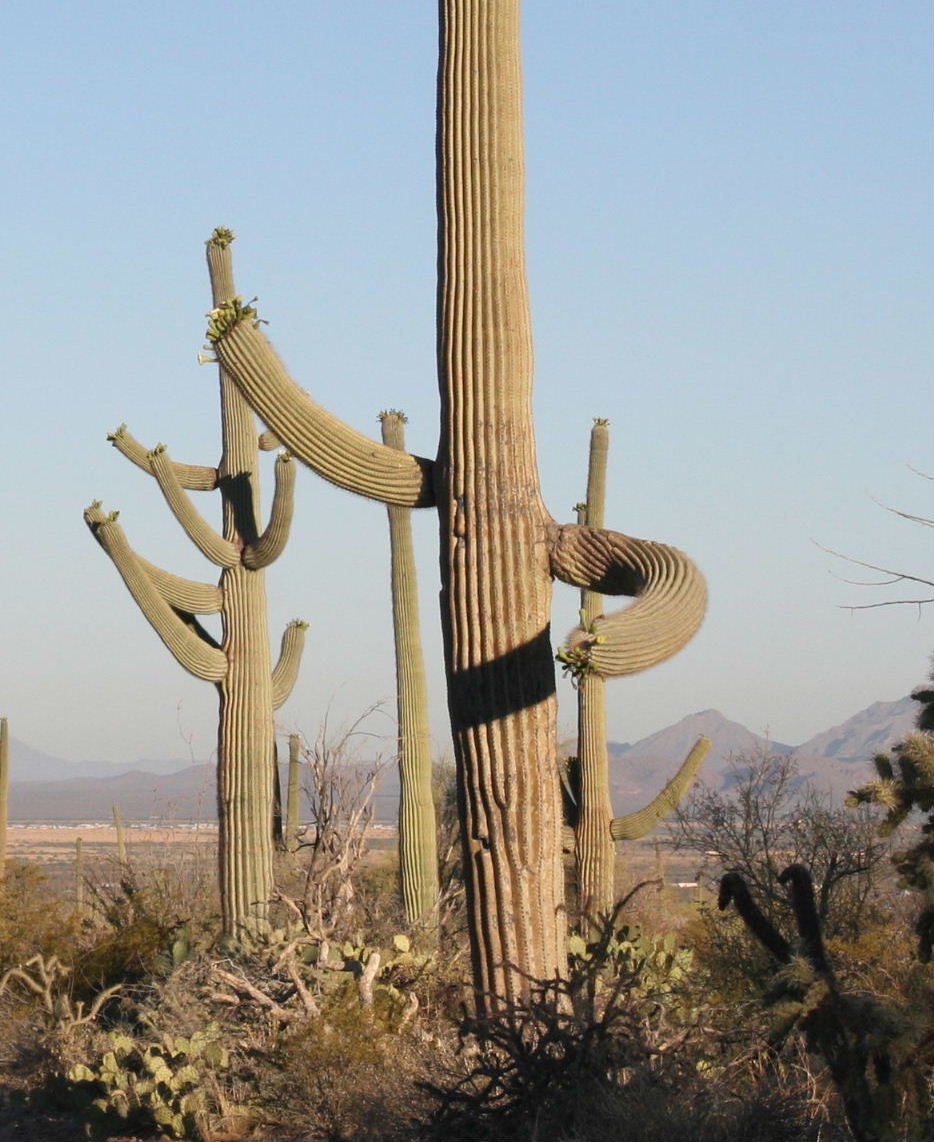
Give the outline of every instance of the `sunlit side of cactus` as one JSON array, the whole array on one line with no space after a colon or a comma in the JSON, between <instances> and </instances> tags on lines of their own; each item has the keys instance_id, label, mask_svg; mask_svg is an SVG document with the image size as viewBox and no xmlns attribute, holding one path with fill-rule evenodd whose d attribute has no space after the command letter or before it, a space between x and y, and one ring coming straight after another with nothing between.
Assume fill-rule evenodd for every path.
<instances>
[{"instance_id":1,"label":"sunlit side of cactus","mask_svg":"<svg viewBox=\"0 0 934 1142\"><path fill-rule=\"evenodd\" d=\"M96 502L85 511L85 521L118 570L142 612L180 664L196 676L217 685L220 699L218 750L219 873L224 932L231 936L264 924L272 883L272 835L274 738L273 711L286 700L296 679L307 624L295 621L286 628L278 663L271 668L267 629L264 569L284 550L292 517L295 465L286 451L277 456L275 492L267 529L261 532L258 451L261 443L250 408L222 366L220 373L222 456L216 469L173 462L163 445L147 451L121 426L109 439L120 452L155 479L179 523L199 550L221 569L219 586L184 580L142 559L129 545L115 513L105 514ZM218 228L206 244L214 304L235 292L229 248L232 232ZM187 491L219 489L224 517L220 533L201 517ZM216 613L222 617L222 636L219 644L196 617Z\"/></svg>"}]
</instances>

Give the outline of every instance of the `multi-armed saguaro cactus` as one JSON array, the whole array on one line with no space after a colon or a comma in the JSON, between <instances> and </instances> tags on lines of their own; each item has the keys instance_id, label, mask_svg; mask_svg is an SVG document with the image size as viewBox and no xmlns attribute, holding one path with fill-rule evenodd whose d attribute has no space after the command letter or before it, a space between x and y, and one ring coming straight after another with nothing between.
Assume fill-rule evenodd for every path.
<instances>
[{"instance_id":1,"label":"multi-armed saguaro cactus","mask_svg":"<svg viewBox=\"0 0 934 1142\"><path fill-rule=\"evenodd\" d=\"M707 598L703 578L684 555L672 548L585 526L556 524L541 499L531 416L532 354L524 255L524 178L518 0L447 0L441 5L442 57L439 75L439 359L442 433L435 462L376 444L324 411L290 378L247 307L235 300L215 310L209 331L219 358L260 415L296 455L332 482L375 499L408 507L437 506L440 521L442 602L448 696L456 761L474 987L482 1006L524 1000L538 980L553 978L566 967L554 663L549 628L553 579L640 599L622 614L603 617L573 638L574 668L609 675L641 670L673 654L690 639L702 621Z\"/></svg>"},{"instance_id":2,"label":"multi-armed saguaro cactus","mask_svg":"<svg viewBox=\"0 0 934 1142\"><path fill-rule=\"evenodd\" d=\"M142 612L180 664L196 676L216 684L219 693L218 786L220 887L224 930L229 936L263 924L272 885L272 833L274 736L273 713L287 698L296 680L307 624L296 620L285 629L278 663L271 667L267 628L264 570L285 547L292 516L295 465L285 450L277 457L275 491L268 527L260 533L259 511L258 447L276 447L269 437L259 440L252 412L223 368L219 369L223 453L216 469L173 462L162 444L149 452L122 427L108 438L121 453L155 478L174 515L199 550L221 569L219 586L184 580L149 563L131 550L115 513L105 514L96 502L85 511L86 522L119 571ZM216 305L234 292L229 246L233 233L218 228L206 245L214 301ZM198 512L186 490L220 490L223 510L223 532L218 534ZM219 645L195 616L215 613L222 617L222 636Z\"/></svg>"},{"instance_id":3,"label":"multi-armed saguaro cactus","mask_svg":"<svg viewBox=\"0 0 934 1142\"><path fill-rule=\"evenodd\" d=\"M577 876L579 909L582 924L599 924L599 918L611 912L615 903L614 876L616 841L643 837L673 810L690 786L712 743L705 737L700 737L673 778L648 806L624 817L614 818L610 796L606 720L606 680L598 671L584 671L578 679L578 753L570 762L572 794L573 843ZM591 431L586 502L578 505L578 523L602 530L604 526L607 460L609 440L608 420L596 417ZM581 630L591 630L603 614L603 594L586 587L581 590ZM577 656L559 652L559 658L567 657L572 668Z\"/></svg>"},{"instance_id":4,"label":"multi-armed saguaro cactus","mask_svg":"<svg viewBox=\"0 0 934 1142\"><path fill-rule=\"evenodd\" d=\"M437 901L439 884L435 811L432 790L432 763L426 675L421 644L416 574L410 509L390 503L387 507L390 534L392 599L397 691L398 748L400 782L399 825L399 853L402 894L407 917L413 922L426 917ZM380 415L383 444L401 451L405 450L404 427L406 416L398 410L384 410Z\"/></svg>"}]
</instances>

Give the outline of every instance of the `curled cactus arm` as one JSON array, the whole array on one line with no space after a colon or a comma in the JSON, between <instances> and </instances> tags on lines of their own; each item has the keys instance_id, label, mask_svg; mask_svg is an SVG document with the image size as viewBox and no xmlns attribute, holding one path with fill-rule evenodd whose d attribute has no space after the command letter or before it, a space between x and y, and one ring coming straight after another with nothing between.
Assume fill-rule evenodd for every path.
<instances>
[{"instance_id":1,"label":"curled cactus arm","mask_svg":"<svg viewBox=\"0 0 934 1142\"><path fill-rule=\"evenodd\" d=\"M258 446L261 451L273 451L282 447L282 443L275 434L268 430L261 433L258 438Z\"/></svg>"},{"instance_id":2,"label":"curled cactus arm","mask_svg":"<svg viewBox=\"0 0 934 1142\"><path fill-rule=\"evenodd\" d=\"M281 643L280 656L272 672L272 696L273 710L281 707L290 695L297 678L305 642L305 634L309 624L301 620L293 620L285 629Z\"/></svg>"},{"instance_id":3,"label":"curled cactus arm","mask_svg":"<svg viewBox=\"0 0 934 1142\"><path fill-rule=\"evenodd\" d=\"M706 609L707 593L704 577L688 557L677 549L664 544L635 539L616 532L571 524L556 528L552 538L551 567L553 575L564 582L613 595L629 595L638 600L626 610L599 617L585 627L576 627L558 656L574 674L592 671L604 677L619 676L644 670L672 656L686 644L700 628Z\"/></svg>"},{"instance_id":4,"label":"curled cactus arm","mask_svg":"<svg viewBox=\"0 0 934 1142\"><path fill-rule=\"evenodd\" d=\"M111 559L143 614L166 646L182 667L197 677L212 682L221 682L227 674L227 658L191 615L180 615L165 599L128 543L122 528L116 521L118 513L103 513L99 503L95 502L84 511L84 518L92 533Z\"/></svg>"},{"instance_id":5,"label":"curled cactus arm","mask_svg":"<svg viewBox=\"0 0 934 1142\"><path fill-rule=\"evenodd\" d=\"M194 506L178 479L174 465L164 446L160 445L149 453L150 467L171 510L191 540L210 561L220 567L233 567L240 562L239 550L207 523Z\"/></svg>"},{"instance_id":6,"label":"curled cactus arm","mask_svg":"<svg viewBox=\"0 0 934 1142\"><path fill-rule=\"evenodd\" d=\"M292 380L281 361L248 312L231 321L214 318L220 311L214 310L209 332L219 361L230 374L253 408L299 459L324 478L338 486L379 501L407 507L426 507L434 504L433 461L381 445L347 425L315 402Z\"/></svg>"},{"instance_id":7,"label":"curled cactus arm","mask_svg":"<svg viewBox=\"0 0 934 1142\"><path fill-rule=\"evenodd\" d=\"M295 465L290 454L284 450L277 458L275 469L275 491L268 524L262 535L256 542L245 547L242 558L243 563L248 569L255 570L267 567L279 557L287 544L294 511Z\"/></svg>"},{"instance_id":8,"label":"curled cactus arm","mask_svg":"<svg viewBox=\"0 0 934 1142\"><path fill-rule=\"evenodd\" d=\"M217 585L186 579L165 570L150 562L137 554L136 559L162 597L174 609L194 614L212 614L219 613L223 605L223 594Z\"/></svg>"},{"instance_id":9,"label":"curled cactus arm","mask_svg":"<svg viewBox=\"0 0 934 1142\"><path fill-rule=\"evenodd\" d=\"M175 475L181 487L192 491L209 491L217 488L217 468L172 462ZM149 475L153 474L149 459L150 451L132 436L125 425L121 425L112 433L108 434L107 439L123 455Z\"/></svg>"},{"instance_id":10,"label":"curled cactus arm","mask_svg":"<svg viewBox=\"0 0 934 1142\"><path fill-rule=\"evenodd\" d=\"M701 736L694 745L677 772L651 803L640 810L614 819L611 823L611 835L614 840L631 840L643 837L668 816L677 806L693 782L699 769L713 745L708 737Z\"/></svg>"}]
</instances>

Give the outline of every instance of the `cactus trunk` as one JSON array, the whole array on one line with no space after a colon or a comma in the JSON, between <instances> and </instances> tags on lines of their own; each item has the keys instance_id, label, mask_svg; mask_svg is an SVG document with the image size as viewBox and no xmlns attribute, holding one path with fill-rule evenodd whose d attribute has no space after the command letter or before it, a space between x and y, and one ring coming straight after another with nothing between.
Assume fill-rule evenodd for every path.
<instances>
[{"instance_id":1,"label":"cactus trunk","mask_svg":"<svg viewBox=\"0 0 934 1142\"><path fill-rule=\"evenodd\" d=\"M286 810L285 845L287 851L292 852L298 848L299 842L300 812L300 766L301 762L300 747L300 738L298 734L291 734L288 739L289 745L289 759Z\"/></svg>"},{"instance_id":2,"label":"cactus trunk","mask_svg":"<svg viewBox=\"0 0 934 1142\"><path fill-rule=\"evenodd\" d=\"M435 809L432 790L432 761L426 676L421 642L414 551L412 537L411 509L388 504L391 557L391 579L397 691L398 757L400 780L399 824L399 855L401 888L407 919L413 923L426 918L437 903L439 887ZM404 451L404 414L390 409L380 415L383 444Z\"/></svg>"},{"instance_id":3,"label":"cactus trunk","mask_svg":"<svg viewBox=\"0 0 934 1142\"><path fill-rule=\"evenodd\" d=\"M524 182L518 2L448 2L442 5L443 35L439 95L439 364L443 423L437 488L442 550L442 620L448 660L449 705L458 775L474 978L486 1000L516 1002L529 993L530 981L550 979L563 972L565 960L554 664L549 629L552 582L545 533L550 519L541 498L531 419L532 345L524 254Z\"/></svg>"},{"instance_id":4,"label":"cactus trunk","mask_svg":"<svg viewBox=\"0 0 934 1142\"><path fill-rule=\"evenodd\" d=\"M117 851L117 860L121 866L126 865L127 861L127 852L125 830L121 812L117 803L112 804L112 813L115 831Z\"/></svg>"},{"instance_id":5,"label":"cactus trunk","mask_svg":"<svg viewBox=\"0 0 934 1142\"><path fill-rule=\"evenodd\" d=\"M599 675L590 671L581 677L578 686L578 789L579 803L576 826L575 853L581 925L599 927L599 918L612 912L615 900L615 844L610 831L613 812L609 788L609 764L606 723L606 681ZM604 527L607 459L609 436L606 420L595 420L591 431L586 502L578 522L597 528ZM603 612L603 594L584 588L581 593L581 619L583 628L587 630Z\"/></svg>"}]
</instances>

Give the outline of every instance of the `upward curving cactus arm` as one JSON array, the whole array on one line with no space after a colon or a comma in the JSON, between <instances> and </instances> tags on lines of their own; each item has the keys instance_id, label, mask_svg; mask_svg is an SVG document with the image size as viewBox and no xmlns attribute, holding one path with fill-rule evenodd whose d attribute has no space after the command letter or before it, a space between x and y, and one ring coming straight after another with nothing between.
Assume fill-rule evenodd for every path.
<instances>
[{"instance_id":1,"label":"upward curving cactus arm","mask_svg":"<svg viewBox=\"0 0 934 1142\"><path fill-rule=\"evenodd\" d=\"M669 545L636 539L608 530L572 524L554 528L551 538L551 571L555 577L570 584L609 594L635 596L638 601L625 610L596 618L593 622L573 630L558 657L574 675L591 671L608 678L642 671L672 656L691 640L703 621L708 596L703 575L686 555Z\"/></svg>"},{"instance_id":2,"label":"upward curving cactus arm","mask_svg":"<svg viewBox=\"0 0 934 1142\"><path fill-rule=\"evenodd\" d=\"M252 571L267 567L279 557L287 543L294 512L295 465L289 452L283 450L277 458L275 468L275 490L268 525L257 541L245 547L242 556L243 565Z\"/></svg>"},{"instance_id":3,"label":"upward curving cactus arm","mask_svg":"<svg viewBox=\"0 0 934 1142\"><path fill-rule=\"evenodd\" d=\"M173 462L173 469L177 479L182 488L195 491L205 491L216 490L218 475L216 467L191 465ZM119 426L115 431L107 435L107 440L128 459L148 474L153 475L149 458L151 452L131 435L125 424Z\"/></svg>"},{"instance_id":4,"label":"upward curving cactus arm","mask_svg":"<svg viewBox=\"0 0 934 1142\"><path fill-rule=\"evenodd\" d=\"M222 307L212 312L209 333L219 362L233 378L251 406L280 438L286 440L293 454L332 484L382 502L413 508L434 505L433 461L379 444L349 426L316 403L293 381L270 343L256 325L250 313L232 311L233 320L227 322Z\"/></svg>"},{"instance_id":5,"label":"upward curving cactus arm","mask_svg":"<svg viewBox=\"0 0 934 1142\"><path fill-rule=\"evenodd\" d=\"M175 472L173 464L164 445L159 445L149 453L150 467L170 508L190 539L206 557L217 566L232 568L240 562L240 553L237 547L222 536L204 520L185 492Z\"/></svg>"},{"instance_id":6,"label":"upward curving cactus arm","mask_svg":"<svg viewBox=\"0 0 934 1142\"><path fill-rule=\"evenodd\" d=\"M711 740L705 736L700 736L676 773L650 804L637 811L612 820L610 830L614 841L638 839L648 834L675 809L690 787L712 746Z\"/></svg>"},{"instance_id":7,"label":"upward curving cactus arm","mask_svg":"<svg viewBox=\"0 0 934 1142\"><path fill-rule=\"evenodd\" d=\"M140 609L160 638L182 667L197 677L215 683L221 682L227 674L227 658L190 614L179 614L165 599L128 543L122 528L116 521L118 513L105 514L100 508L100 503L95 501L84 512L85 521L95 537L111 559Z\"/></svg>"},{"instance_id":8,"label":"upward curving cactus arm","mask_svg":"<svg viewBox=\"0 0 934 1142\"><path fill-rule=\"evenodd\" d=\"M288 698L296 682L305 643L305 634L309 623L297 619L289 623L283 634L279 658L271 673L273 710L280 708Z\"/></svg>"}]
</instances>

